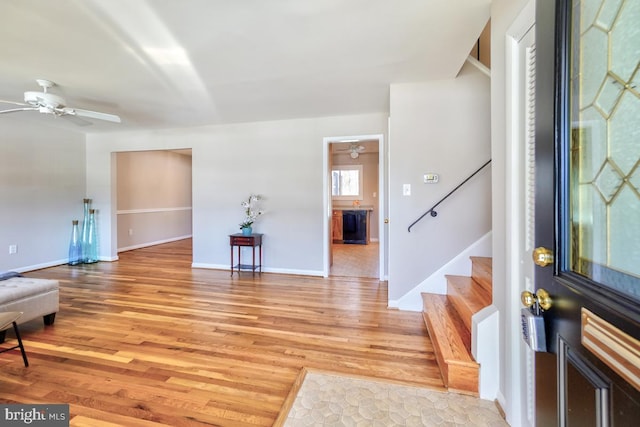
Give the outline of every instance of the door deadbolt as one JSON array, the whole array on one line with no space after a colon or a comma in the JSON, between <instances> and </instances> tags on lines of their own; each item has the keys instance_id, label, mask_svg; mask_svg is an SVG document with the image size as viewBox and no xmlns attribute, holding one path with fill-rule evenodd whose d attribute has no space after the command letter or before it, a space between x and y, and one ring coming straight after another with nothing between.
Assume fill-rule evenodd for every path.
<instances>
[{"instance_id":1,"label":"door deadbolt","mask_svg":"<svg viewBox=\"0 0 640 427\"><path fill-rule=\"evenodd\" d=\"M535 294L529 291L523 291L521 294L521 301L526 308L521 308L521 318L522 336L531 349L537 352L547 352L546 340L545 323L543 312L551 307L551 299L547 291L543 289L538 289Z\"/></svg>"},{"instance_id":2,"label":"door deadbolt","mask_svg":"<svg viewBox=\"0 0 640 427\"><path fill-rule=\"evenodd\" d=\"M547 310L551 308L552 304L552 300L548 292L545 289L539 288L534 295L531 291L523 291L521 294L521 301L524 306L528 308L534 307L536 304L543 310Z\"/></svg>"},{"instance_id":3,"label":"door deadbolt","mask_svg":"<svg viewBox=\"0 0 640 427\"><path fill-rule=\"evenodd\" d=\"M537 302L543 310L547 310L551 308L552 304L552 301L550 296L548 292L544 289L541 288L536 291Z\"/></svg>"},{"instance_id":4,"label":"door deadbolt","mask_svg":"<svg viewBox=\"0 0 640 427\"><path fill-rule=\"evenodd\" d=\"M534 305L536 301L536 297L532 292L528 291L523 291L521 294L521 301L524 306L528 308L532 307Z\"/></svg>"},{"instance_id":5,"label":"door deadbolt","mask_svg":"<svg viewBox=\"0 0 640 427\"><path fill-rule=\"evenodd\" d=\"M533 254L533 260L535 264L541 267L545 267L549 265L554 263L554 256L553 251L547 248L543 247L539 247L534 249Z\"/></svg>"}]
</instances>

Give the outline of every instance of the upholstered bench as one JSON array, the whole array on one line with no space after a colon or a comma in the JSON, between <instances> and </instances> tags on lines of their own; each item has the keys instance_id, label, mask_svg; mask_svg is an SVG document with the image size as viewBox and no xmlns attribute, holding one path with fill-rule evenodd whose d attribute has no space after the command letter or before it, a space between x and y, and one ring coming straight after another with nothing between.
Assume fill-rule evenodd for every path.
<instances>
[{"instance_id":1,"label":"upholstered bench","mask_svg":"<svg viewBox=\"0 0 640 427\"><path fill-rule=\"evenodd\" d=\"M17 323L21 324L42 316L45 325L53 325L55 316L59 309L59 284L57 280L31 278L25 277L13 277L6 280L0 280L0 312L23 312L22 316L18 319ZM5 331L0 331L0 343L4 341Z\"/></svg>"}]
</instances>

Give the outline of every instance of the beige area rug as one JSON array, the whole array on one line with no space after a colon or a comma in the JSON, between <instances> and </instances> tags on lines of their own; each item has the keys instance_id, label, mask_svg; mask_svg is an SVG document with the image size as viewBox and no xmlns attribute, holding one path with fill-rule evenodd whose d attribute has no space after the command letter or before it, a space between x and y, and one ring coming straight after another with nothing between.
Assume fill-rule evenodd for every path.
<instances>
[{"instance_id":1,"label":"beige area rug","mask_svg":"<svg viewBox=\"0 0 640 427\"><path fill-rule=\"evenodd\" d=\"M296 382L274 426L292 427L305 426L433 426L444 427L465 426L504 427L508 425L504 420L493 402L464 395L379 381L304 370Z\"/></svg>"}]
</instances>

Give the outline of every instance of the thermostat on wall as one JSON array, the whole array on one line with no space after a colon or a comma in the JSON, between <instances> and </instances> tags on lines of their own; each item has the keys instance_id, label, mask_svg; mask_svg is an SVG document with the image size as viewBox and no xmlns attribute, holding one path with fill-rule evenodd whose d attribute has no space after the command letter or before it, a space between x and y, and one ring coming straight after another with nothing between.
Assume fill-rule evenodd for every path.
<instances>
[{"instance_id":1,"label":"thermostat on wall","mask_svg":"<svg viewBox=\"0 0 640 427\"><path fill-rule=\"evenodd\" d=\"M430 184L438 183L439 179L439 175L434 173L427 173L423 175L424 183L432 183Z\"/></svg>"}]
</instances>

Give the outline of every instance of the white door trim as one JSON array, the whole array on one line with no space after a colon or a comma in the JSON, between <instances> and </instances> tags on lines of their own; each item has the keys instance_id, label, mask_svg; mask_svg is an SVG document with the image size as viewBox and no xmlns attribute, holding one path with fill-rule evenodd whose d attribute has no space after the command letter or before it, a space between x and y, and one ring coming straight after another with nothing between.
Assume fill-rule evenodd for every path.
<instances>
[{"instance_id":1,"label":"white door trim","mask_svg":"<svg viewBox=\"0 0 640 427\"><path fill-rule=\"evenodd\" d=\"M524 289L526 272L522 265L523 260L522 251L526 237L523 231L527 223L526 201L523 189L526 171L522 169L525 147L524 140L526 99L523 95L525 73L523 56L526 52L535 23L535 0L530 0L525 6L508 30L505 37L506 55L506 135L507 139L506 150L506 227L507 231L506 252L506 319L508 327L505 334L505 348L508 349L505 359L506 364L505 395L509 397L505 409L508 423L513 427L531 427L534 421L532 417L529 399L532 399L531 380L527 375L533 368L531 360L532 356L521 338L520 317L520 293Z\"/></svg>"}]
</instances>

